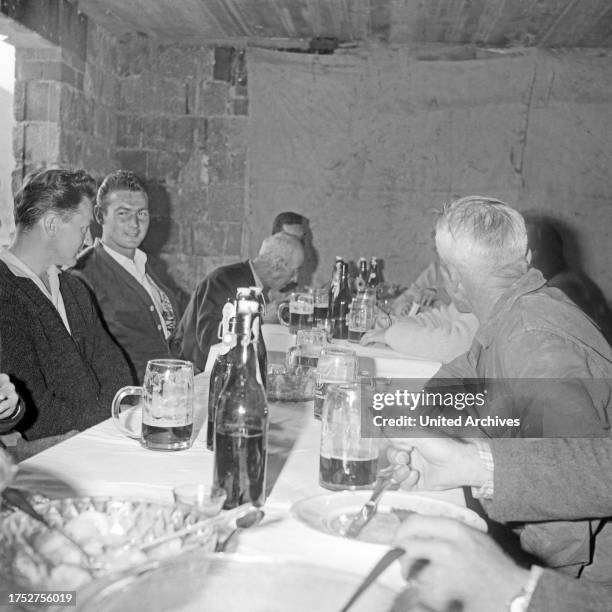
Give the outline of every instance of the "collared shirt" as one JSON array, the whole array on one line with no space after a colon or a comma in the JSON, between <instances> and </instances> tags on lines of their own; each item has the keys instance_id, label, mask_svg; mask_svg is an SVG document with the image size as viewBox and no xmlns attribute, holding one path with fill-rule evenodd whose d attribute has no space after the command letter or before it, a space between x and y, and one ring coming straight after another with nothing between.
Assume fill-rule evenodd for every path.
<instances>
[{"instance_id":1,"label":"collared shirt","mask_svg":"<svg viewBox=\"0 0 612 612\"><path fill-rule=\"evenodd\" d=\"M60 270L54 265L49 266L46 272L48 277L50 291L37 274L9 250L5 249L0 252L0 258L7 266L13 275L18 277L27 278L33 281L43 294L49 299L59 315L69 334L71 334L71 331L67 316L63 299L61 294L59 278Z\"/></svg>"},{"instance_id":2,"label":"collared shirt","mask_svg":"<svg viewBox=\"0 0 612 612\"><path fill-rule=\"evenodd\" d=\"M176 318L172 308L171 303L168 297L162 289L158 287L146 271L147 255L139 249L135 249L134 259L129 258L111 248L101 240L97 239L102 245L105 251L123 268L145 289L151 298L155 307L166 339L170 337L176 326Z\"/></svg>"}]
</instances>

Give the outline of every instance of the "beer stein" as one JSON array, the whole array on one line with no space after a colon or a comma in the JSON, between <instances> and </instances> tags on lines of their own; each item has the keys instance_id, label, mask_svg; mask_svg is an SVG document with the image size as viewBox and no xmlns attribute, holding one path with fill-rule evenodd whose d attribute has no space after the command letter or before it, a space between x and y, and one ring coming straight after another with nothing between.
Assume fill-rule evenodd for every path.
<instances>
[{"instance_id":1,"label":"beer stein","mask_svg":"<svg viewBox=\"0 0 612 612\"><path fill-rule=\"evenodd\" d=\"M321 350L327 343L327 335L324 330L315 329L309 330L298 330L296 338L296 345L289 348L286 355L286 366L289 371L293 371L299 368L316 368Z\"/></svg>"},{"instance_id":2,"label":"beer stein","mask_svg":"<svg viewBox=\"0 0 612 612\"><path fill-rule=\"evenodd\" d=\"M188 448L192 445L193 422L193 397L194 385L193 364L188 361L172 359L160 359L148 361L142 387L130 386L119 389L112 402L111 413L114 423L123 434L134 439L138 439L143 447L155 450L174 451ZM142 398L141 404L137 406L129 405L127 409L122 407L122 400L129 396L138 396Z\"/></svg>"},{"instance_id":3,"label":"beer stein","mask_svg":"<svg viewBox=\"0 0 612 612\"><path fill-rule=\"evenodd\" d=\"M316 377L314 407L314 415L317 420L321 418L322 410L329 383L348 383L356 380L358 365L358 358L355 351L335 346L324 346L320 352L319 358L316 371Z\"/></svg>"},{"instance_id":4,"label":"beer stein","mask_svg":"<svg viewBox=\"0 0 612 612\"><path fill-rule=\"evenodd\" d=\"M375 295L372 300L368 296L360 294L359 296L353 299L347 319L348 325L348 341L358 343L366 332L370 330L374 324L374 317Z\"/></svg>"},{"instance_id":5,"label":"beer stein","mask_svg":"<svg viewBox=\"0 0 612 612\"><path fill-rule=\"evenodd\" d=\"M289 302L284 302L279 305L277 313L280 323L289 327L290 334L296 334L298 330L305 329L311 329L313 323L314 303L312 293L292 293ZM287 322L287 312L288 310L289 316Z\"/></svg>"},{"instance_id":6,"label":"beer stein","mask_svg":"<svg viewBox=\"0 0 612 612\"><path fill-rule=\"evenodd\" d=\"M375 483L378 469L378 457L379 451L378 438L361 438L361 415L362 408L361 403L362 386L360 382L329 385L323 406L322 417L319 485L332 490L355 490L369 488Z\"/></svg>"}]
</instances>

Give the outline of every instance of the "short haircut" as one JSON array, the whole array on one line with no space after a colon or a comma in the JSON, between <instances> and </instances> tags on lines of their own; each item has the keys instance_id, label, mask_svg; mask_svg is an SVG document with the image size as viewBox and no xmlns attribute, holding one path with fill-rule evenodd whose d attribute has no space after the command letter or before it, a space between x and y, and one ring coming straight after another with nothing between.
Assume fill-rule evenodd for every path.
<instances>
[{"instance_id":1,"label":"short haircut","mask_svg":"<svg viewBox=\"0 0 612 612\"><path fill-rule=\"evenodd\" d=\"M275 218L273 222L272 231L272 235L276 234L283 231L283 225L303 225L306 218L296 212L280 212Z\"/></svg>"},{"instance_id":2,"label":"short haircut","mask_svg":"<svg viewBox=\"0 0 612 612\"><path fill-rule=\"evenodd\" d=\"M287 268L295 267L296 259L300 261L300 266L303 260L303 246L299 239L292 235L284 232L279 232L264 239L260 247L257 259L261 261L265 261L276 267L281 266Z\"/></svg>"},{"instance_id":3,"label":"short haircut","mask_svg":"<svg viewBox=\"0 0 612 612\"><path fill-rule=\"evenodd\" d=\"M107 198L109 194L118 191L142 192L148 201L148 195L142 183L136 174L130 171L124 170L117 170L106 176L98 189L96 201L98 206L105 212L107 208Z\"/></svg>"},{"instance_id":4,"label":"short haircut","mask_svg":"<svg viewBox=\"0 0 612 612\"><path fill-rule=\"evenodd\" d=\"M96 185L95 181L85 170L50 169L28 175L14 198L14 215L15 225L22 230L30 230L46 212L53 211L59 214L65 219L73 215L84 197L94 200Z\"/></svg>"},{"instance_id":5,"label":"short haircut","mask_svg":"<svg viewBox=\"0 0 612 612\"><path fill-rule=\"evenodd\" d=\"M444 252L439 253L443 260L450 261L464 267L473 267L497 270L519 263L524 263L527 251L527 233L524 220L520 213L503 202L494 198L478 196L467 196L446 205L436 225L436 243L439 249L441 245Z\"/></svg>"}]
</instances>

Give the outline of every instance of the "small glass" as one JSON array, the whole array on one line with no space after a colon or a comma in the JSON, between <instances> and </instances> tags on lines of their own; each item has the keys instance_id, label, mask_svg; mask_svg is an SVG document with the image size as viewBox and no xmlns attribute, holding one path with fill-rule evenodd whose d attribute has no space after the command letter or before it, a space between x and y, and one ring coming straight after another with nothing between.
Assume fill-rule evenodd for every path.
<instances>
[{"instance_id":1,"label":"small glass","mask_svg":"<svg viewBox=\"0 0 612 612\"><path fill-rule=\"evenodd\" d=\"M190 483L174 487L173 492L175 503L177 507L186 513L188 512L198 516L198 518L203 518L216 516L220 512L227 496L225 489L213 489L210 485L199 483Z\"/></svg>"},{"instance_id":2,"label":"small glass","mask_svg":"<svg viewBox=\"0 0 612 612\"><path fill-rule=\"evenodd\" d=\"M329 385L323 406L322 417L319 482L323 487L333 490L356 490L370 488L375 483L378 470L378 461L379 449L378 438L361 438L361 382Z\"/></svg>"},{"instance_id":3,"label":"small glass","mask_svg":"<svg viewBox=\"0 0 612 612\"><path fill-rule=\"evenodd\" d=\"M314 308L314 317L313 326L318 327L328 319L329 297L329 288L319 288L313 290Z\"/></svg>"},{"instance_id":4,"label":"small glass","mask_svg":"<svg viewBox=\"0 0 612 612\"><path fill-rule=\"evenodd\" d=\"M340 383L351 382L356 379L358 367L358 359L356 351L335 346L326 346L321 349L316 371L316 377L314 407L314 414L315 418L320 419L328 385L331 383Z\"/></svg>"}]
</instances>

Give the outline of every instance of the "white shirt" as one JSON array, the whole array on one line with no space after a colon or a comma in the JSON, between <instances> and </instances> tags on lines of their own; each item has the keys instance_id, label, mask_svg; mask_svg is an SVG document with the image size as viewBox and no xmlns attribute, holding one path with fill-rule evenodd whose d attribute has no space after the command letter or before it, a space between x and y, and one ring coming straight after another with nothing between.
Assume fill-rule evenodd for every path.
<instances>
[{"instance_id":1,"label":"white shirt","mask_svg":"<svg viewBox=\"0 0 612 612\"><path fill-rule=\"evenodd\" d=\"M8 267L11 272L17 277L28 278L33 281L40 290L51 302L54 307L57 311L69 334L71 334L71 330L69 324L62 295L61 295L59 279L60 270L54 265L49 266L46 272L48 277L50 291L39 277L28 266L12 253L4 248L0 253L0 258Z\"/></svg>"},{"instance_id":2,"label":"white shirt","mask_svg":"<svg viewBox=\"0 0 612 612\"><path fill-rule=\"evenodd\" d=\"M166 324L162 315L162 304L160 296L160 290L151 278L146 272L146 267L147 255L139 249L135 249L134 258L133 260L119 253L105 244L102 240L97 239L102 245L105 251L123 268L145 289L151 298L155 306L166 340L171 335L168 331Z\"/></svg>"}]
</instances>

